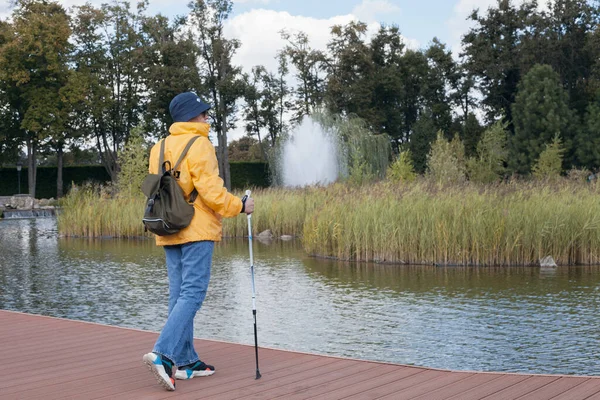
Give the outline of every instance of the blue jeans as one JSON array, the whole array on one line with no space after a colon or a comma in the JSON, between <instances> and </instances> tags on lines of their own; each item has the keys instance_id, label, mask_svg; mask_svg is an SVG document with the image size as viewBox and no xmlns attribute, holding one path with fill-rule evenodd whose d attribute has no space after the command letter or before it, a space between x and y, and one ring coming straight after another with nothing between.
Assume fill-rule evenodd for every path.
<instances>
[{"instance_id":1,"label":"blue jeans","mask_svg":"<svg viewBox=\"0 0 600 400\"><path fill-rule=\"evenodd\" d=\"M199 360L193 344L193 321L196 313L200 308L205 297L209 283L214 241L200 241L178 245L164 246L166 257L169 282L169 316L152 351L170 359L178 367L193 363Z\"/></svg>"}]
</instances>

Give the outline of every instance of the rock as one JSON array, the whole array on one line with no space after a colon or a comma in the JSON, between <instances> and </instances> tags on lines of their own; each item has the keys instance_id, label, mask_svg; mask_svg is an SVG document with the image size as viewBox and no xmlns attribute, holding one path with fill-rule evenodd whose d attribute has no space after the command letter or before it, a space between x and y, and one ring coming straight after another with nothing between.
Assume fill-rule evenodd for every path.
<instances>
[{"instance_id":1,"label":"rock","mask_svg":"<svg viewBox=\"0 0 600 400\"><path fill-rule=\"evenodd\" d=\"M269 237L259 237L258 236L257 241L265 245L269 245L273 243L273 238Z\"/></svg>"},{"instance_id":2,"label":"rock","mask_svg":"<svg viewBox=\"0 0 600 400\"><path fill-rule=\"evenodd\" d=\"M293 239L293 236L289 235L282 235L280 238L281 240L288 241Z\"/></svg>"},{"instance_id":3,"label":"rock","mask_svg":"<svg viewBox=\"0 0 600 400\"><path fill-rule=\"evenodd\" d=\"M273 238L273 234L272 234L271 230L268 229L258 234L257 237L259 239L271 239Z\"/></svg>"},{"instance_id":4,"label":"rock","mask_svg":"<svg viewBox=\"0 0 600 400\"><path fill-rule=\"evenodd\" d=\"M260 233L256 236L256 239L260 242L264 244L271 244L273 240L273 235L271 231L267 229L267 230L264 231Z\"/></svg>"},{"instance_id":5,"label":"rock","mask_svg":"<svg viewBox=\"0 0 600 400\"><path fill-rule=\"evenodd\" d=\"M10 198L9 203L10 208L13 208L19 210L29 210L33 209L34 203L34 198L28 195L15 195Z\"/></svg>"},{"instance_id":6,"label":"rock","mask_svg":"<svg viewBox=\"0 0 600 400\"><path fill-rule=\"evenodd\" d=\"M547 256L543 258L542 257L539 261L541 269L542 268L556 268L557 266L552 256Z\"/></svg>"}]
</instances>

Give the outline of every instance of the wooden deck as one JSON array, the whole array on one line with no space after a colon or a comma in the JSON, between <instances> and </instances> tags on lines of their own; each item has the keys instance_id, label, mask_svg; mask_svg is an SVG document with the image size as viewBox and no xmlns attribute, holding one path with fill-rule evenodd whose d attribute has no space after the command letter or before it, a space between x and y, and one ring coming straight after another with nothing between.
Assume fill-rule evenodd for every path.
<instances>
[{"instance_id":1,"label":"wooden deck","mask_svg":"<svg viewBox=\"0 0 600 400\"><path fill-rule=\"evenodd\" d=\"M0 399L91 399L108 398L131 399L275 399L417 399L421 400L452 399L458 400L481 399L554 399L600 399L600 377L583 377L494 373L457 372L329 357L261 348L259 354L262 379L255 380L254 347L207 340L195 340L202 358L216 366L218 372L210 377L195 378L188 381L178 381L176 392L168 392L161 388L141 360L143 354L151 350L158 334L148 332L0 310L0 346L3 363L0 379Z\"/></svg>"}]
</instances>

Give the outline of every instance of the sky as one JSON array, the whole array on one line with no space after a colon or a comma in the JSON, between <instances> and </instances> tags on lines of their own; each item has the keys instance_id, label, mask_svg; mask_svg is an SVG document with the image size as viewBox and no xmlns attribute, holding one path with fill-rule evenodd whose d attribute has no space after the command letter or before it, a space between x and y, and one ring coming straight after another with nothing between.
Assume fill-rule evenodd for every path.
<instances>
[{"instance_id":1,"label":"sky","mask_svg":"<svg viewBox=\"0 0 600 400\"><path fill-rule=\"evenodd\" d=\"M472 24L466 19L473 9L478 8L483 11L495 4L497 0L298 0L234 0L233 11L225 26L225 37L240 39L241 46L233 60L234 64L242 66L248 73L254 65L264 65L269 71L275 71L277 66L275 55L285 44L279 33L283 28L291 33L302 31L308 34L312 48L324 50L330 37L330 26L337 24L343 25L353 20L359 20L368 24L368 35L375 33L381 24L398 26L407 46L413 49L426 48L435 36L458 56L461 49L461 38ZM148 14L161 14L171 17L188 14L188 0L149 0ZM0 18L4 19L10 15L10 0L0 0ZM67 9L75 5L85 4L86 0L58 0ZM539 0L540 8L547 7L549 0ZM108 0L87 0L97 6ZM521 3L525 0L512 0L517 4ZM133 6L137 0L131 0Z\"/></svg>"}]
</instances>

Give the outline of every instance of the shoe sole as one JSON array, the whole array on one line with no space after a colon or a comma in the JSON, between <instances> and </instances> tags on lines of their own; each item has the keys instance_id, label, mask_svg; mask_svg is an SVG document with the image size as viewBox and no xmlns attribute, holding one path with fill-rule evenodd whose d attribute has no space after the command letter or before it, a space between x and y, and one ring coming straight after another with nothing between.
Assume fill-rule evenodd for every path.
<instances>
[{"instance_id":1,"label":"shoe sole","mask_svg":"<svg viewBox=\"0 0 600 400\"><path fill-rule=\"evenodd\" d=\"M155 359L151 353L143 355L143 361L154 375L160 385L168 391L174 391L175 387L170 378L166 374L166 373L162 367L163 371L160 371L157 364L154 364Z\"/></svg>"},{"instance_id":2,"label":"shoe sole","mask_svg":"<svg viewBox=\"0 0 600 400\"><path fill-rule=\"evenodd\" d=\"M181 380L186 380L191 379L195 377L204 377L213 375L216 371L210 370L198 371L194 371L192 375L188 377L186 372L185 374L184 370L177 370L175 374L175 378Z\"/></svg>"}]
</instances>

